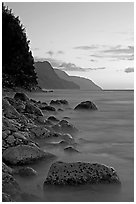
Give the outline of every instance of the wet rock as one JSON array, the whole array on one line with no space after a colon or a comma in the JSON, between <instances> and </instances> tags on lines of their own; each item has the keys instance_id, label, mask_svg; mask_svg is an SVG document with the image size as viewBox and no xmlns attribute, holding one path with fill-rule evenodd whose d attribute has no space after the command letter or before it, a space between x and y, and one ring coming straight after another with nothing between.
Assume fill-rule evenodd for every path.
<instances>
[{"instance_id":1,"label":"wet rock","mask_svg":"<svg viewBox=\"0 0 136 204\"><path fill-rule=\"evenodd\" d=\"M25 112L30 114L34 114L38 116L43 116L43 114L41 110L37 107L36 106L29 103L27 103L25 108Z\"/></svg>"},{"instance_id":2,"label":"wet rock","mask_svg":"<svg viewBox=\"0 0 136 204\"><path fill-rule=\"evenodd\" d=\"M69 142L68 142L64 140L63 140L59 142L60 145L65 146L69 145Z\"/></svg>"},{"instance_id":3,"label":"wet rock","mask_svg":"<svg viewBox=\"0 0 136 204\"><path fill-rule=\"evenodd\" d=\"M23 113L25 108L25 103L24 105L23 101L19 100L15 100L14 98L7 97L3 98L9 101L8 102L20 113Z\"/></svg>"},{"instance_id":4,"label":"wet rock","mask_svg":"<svg viewBox=\"0 0 136 204\"><path fill-rule=\"evenodd\" d=\"M51 100L50 105L59 105L63 104L64 105L68 105L68 101L64 100Z\"/></svg>"},{"instance_id":5,"label":"wet rock","mask_svg":"<svg viewBox=\"0 0 136 204\"><path fill-rule=\"evenodd\" d=\"M79 153L79 151L70 146L69 146L65 148L64 147L64 151L71 153L76 153L74 152Z\"/></svg>"},{"instance_id":6,"label":"wet rock","mask_svg":"<svg viewBox=\"0 0 136 204\"><path fill-rule=\"evenodd\" d=\"M21 132L15 132L14 134L13 132L13 136L16 138L23 140L27 140L26 135L25 133ZM28 137L28 136L27 135L27 137Z\"/></svg>"},{"instance_id":7,"label":"wet rock","mask_svg":"<svg viewBox=\"0 0 136 204\"><path fill-rule=\"evenodd\" d=\"M51 121L47 119L47 121L46 119L44 124L47 126L45 127L53 125L53 121L52 123Z\"/></svg>"},{"instance_id":8,"label":"wet rock","mask_svg":"<svg viewBox=\"0 0 136 204\"><path fill-rule=\"evenodd\" d=\"M75 141L71 135L67 133L68 134L61 134L61 139L62 139L69 143L70 144L74 144L75 142Z\"/></svg>"},{"instance_id":9,"label":"wet rock","mask_svg":"<svg viewBox=\"0 0 136 204\"><path fill-rule=\"evenodd\" d=\"M43 109L42 107L42 110L52 111L56 111L56 109L54 107L46 105L46 107L45 105Z\"/></svg>"},{"instance_id":10,"label":"wet rock","mask_svg":"<svg viewBox=\"0 0 136 204\"><path fill-rule=\"evenodd\" d=\"M64 116L63 119L70 119L70 117L66 116Z\"/></svg>"},{"instance_id":11,"label":"wet rock","mask_svg":"<svg viewBox=\"0 0 136 204\"><path fill-rule=\"evenodd\" d=\"M89 101L85 101L83 102L82 102L75 107L74 110L83 110L81 109L86 110L97 110L97 107L93 102Z\"/></svg>"},{"instance_id":12,"label":"wet rock","mask_svg":"<svg viewBox=\"0 0 136 204\"><path fill-rule=\"evenodd\" d=\"M109 183L113 183L120 184L120 180L115 170L111 167L106 166L106 165L95 163L87 163L81 162L69 163L59 162L59 161L52 164L48 173L48 175L45 181L45 184L66 185L71 185L86 184L90 184Z\"/></svg>"},{"instance_id":13,"label":"wet rock","mask_svg":"<svg viewBox=\"0 0 136 204\"><path fill-rule=\"evenodd\" d=\"M58 100L51 100L50 105L61 105L61 102Z\"/></svg>"},{"instance_id":14,"label":"wet rock","mask_svg":"<svg viewBox=\"0 0 136 204\"><path fill-rule=\"evenodd\" d=\"M11 174L13 173L13 169L8 166L3 162L2 163L2 172L6 173Z\"/></svg>"},{"instance_id":15,"label":"wet rock","mask_svg":"<svg viewBox=\"0 0 136 204\"><path fill-rule=\"evenodd\" d=\"M21 191L19 185L15 179L11 174L5 173L3 171L2 176L2 192L3 192L11 196L12 197L16 197L16 195L18 195Z\"/></svg>"},{"instance_id":16,"label":"wet rock","mask_svg":"<svg viewBox=\"0 0 136 204\"><path fill-rule=\"evenodd\" d=\"M11 196L6 193L2 193L2 202L14 202L14 201L11 197Z\"/></svg>"},{"instance_id":17,"label":"wet rock","mask_svg":"<svg viewBox=\"0 0 136 204\"><path fill-rule=\"evenodd\" d=\"M46 110L46 107L49 105L45 102L41 103L38 103L38 107L42 110Z\"/></svg>"},{"instance_id":18,"label":"wet rock","mask_svg":"<svg viewBox=\"0 0 136 204\"><path fill-rule=\"evenodd\" d=\"M35 160L38 160L43 158L47 158L54 155L51 155L53 154L47 153L43 151L39 148L35 146L34 148L34 146L24 145L17 145L19 146L11 147L10 147L4 151L3 156L3 161L7 162L7 163L15 165L17 164L21 164L30 163Z\"/></svg>"},{"instance_id":19,"label":"wet rock","mask_svg":"<svg viewBox=\"0 0 136 204\"><path fill-rule=\"evenodd\" d=\"M2 130L5 131L9 130L10 131L18 131L19 127L20 129L20 124L12 120L8 119L5 117L3 117L2 120Z\"/></svg>"},{"instance_id":20,"label":"wet rock","mask_svg":"<svg viewBox=\"0 0 136 204\"><path fill-rule=\"evenodd\" d=\"M48 138L50 133L51 132L47 129L43 127L38 126L34 126L36 127L33 127L29 129L31 133L31 136L34 138L40 138L38 139Z\"/></svg>"},{"instance_id":21,"label":"wet rock","mask_svg":"<svg viewBox=\"0 0 136 204\"><path fill-rule=\"evenodd\" d=\"M14 99L17 100L26 101L24 102L29 101L29 99L27 95L23 93L19 92L14 95Z\"/></svg>"},{"instance_id":22,"label":"wet rock","mask_svg":"<svg viewBox=\"0 0 136 204\"><path fill-rule=\"evenodd\" d=\"M33 168L29 167L20 167L14 170L14 174L18 174L23 177L30 176L36 176L37 174L37 173Z\"/></svg>"},{"instance_id":23,"label":"wet rock","mask_svg":"<svg viewBox=\"0 0 136 204\"><path fill-rule=\"evenodd\" d=\"M66 105L68 105L68 101L64 99L65 100L60 100L61 104Z\"/></svg>"},{"instance_id":24,"label":"wet rock","mask_svg":"<svg viewBox=\"0 0 136 204\"><path fill-rule=\"evenodd\" d=\"M71 124L67 121L65 120L61 120L59 123L51 127L55 130L55 131L63 133L72 133L70 134L77 132L78 130Z\"/></svg>"},{"instance_id":25,"label":"wet rock","mask_svg":"<svg viewBox=\"0 0 136 204\"><path fill-rule=\"evenodd\" d=\"M3 131L2 134L2 139L6 139L8 136L7 132L6 134L5 131Z\"/></svg>"},{"instance_id":26,"label":"wet rock","mask_svg":"<svg viewBox=\"0 0 136 204\"><path fill-rule=\"evenodd\" d=\"M59 108L58 111L62 111L60 112L65 111L63 109Z\"/></svg>"},{"instance_id":27,"label":"wet rock","mask_svg":"<svg viewBox=\"0 0 136 204\"><path fill-rule=\"evenodd\" d=\"M16 119L20 117L20 115L18 111L5 99L2 99L2 107L4 116L5 116L10 119Z\"/></svg>"},{"instance_id":28,"label":"wet rock","mask_svg":"<svg viewBox=\"0 0 136 204\"><path fill-rule=\"evenodd\" d=\"M48 118L49 121L58 122L60 120L58 119L54 116L51 116L49 117Z\"/></svg>"}]
</instances>

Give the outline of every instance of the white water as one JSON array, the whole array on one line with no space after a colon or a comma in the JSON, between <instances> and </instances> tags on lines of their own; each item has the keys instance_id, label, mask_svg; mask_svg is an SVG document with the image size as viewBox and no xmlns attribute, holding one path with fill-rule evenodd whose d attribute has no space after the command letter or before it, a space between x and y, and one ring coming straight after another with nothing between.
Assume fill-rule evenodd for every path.
<instances>
[{"instance_id":1,"label":"white water","mask_svg":"<svg viewBox=\"0 0 136 204\"><path fill-rule=\"evenodd\" d=\"M29 93L28 95L34 99L49 102L53 99L65 99L69 101L70 107L73 109L66 109L62 112L57 112L56 117L61 119L65 116L70 117L69 121L77 127L79 131L75 138L78 143L77 149L81 152L78 154L71 154L64 152L62 147L55 147L47 146L42 148L57 155L57 160L69 161L80 161L99 162L114 167L117 171L122 183L121 187L119 188L113 185L94 185L92 186L88 185L76 187L67 187L63 188L53 187L45 187L43 190L43 184L50 166L53 161L44 161L31 165L34 169L38 171L38 176L34 178L23 178L16 176L22 188L29 196L23 195L22 201L50 201L54 202L67 201L72 202L76 201L78 202L82 201L101 202L107 201L112 202L119 201L126 202L124 201L132 202L134 194L133 190L134 176L133 154L134 132L134 106L133 91L103 91L97 92L73 90L56 90L52 93ZM85 111L74 111L73 108L79 103L86 100L92 100L98 107L98 111L91 112ZM34 194L31 197L30 194Z\"/></svg>"}]
</instances>

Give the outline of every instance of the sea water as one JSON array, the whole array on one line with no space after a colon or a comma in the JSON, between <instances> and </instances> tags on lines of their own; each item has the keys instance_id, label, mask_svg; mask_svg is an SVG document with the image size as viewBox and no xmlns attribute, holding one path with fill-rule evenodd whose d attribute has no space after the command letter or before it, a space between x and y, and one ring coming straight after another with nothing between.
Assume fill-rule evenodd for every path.
<instances>
[{"instance_id":1,"label":"sea water","mask_svg":"<svg viewBox=\"0 0 136 204\"><path fill-rule=\"evenodd\" d=\"M85 162L99 162L115 168L121 180L121 186L105 184L106 185L84 185L76 187L69 187L45 186L43 185L47 175L50 166L55 160L41 161L31 165L38 173L37 177L27 178L16 176L16 178L21 186L22 190L25 192L22 197L22 201L35 201L58 202L64 201L65 202L107 202L105 201L114 202L133 202L134 198L134 91L97 91L65 90L54 90L53 92L41 93L28 93L29 97L40 101L49 103L53 99L66 99L69 103L69 108L63 108L66 110L55 113L45 113L45 119L50 115L54 115L59 119L63 119L64 117L68 117L68 121L74 125L79 131L74 137L78 144L76 148L81 152L79 153L72 153L64 152L63 147L48 146L41 142L43 149L49 151L57 156L56 160L68 162L84 161ZM86 101L87 100L92 100L97 106L99 111L73 111L74 107L82 101Z\"/></svg>"}]
</instances>

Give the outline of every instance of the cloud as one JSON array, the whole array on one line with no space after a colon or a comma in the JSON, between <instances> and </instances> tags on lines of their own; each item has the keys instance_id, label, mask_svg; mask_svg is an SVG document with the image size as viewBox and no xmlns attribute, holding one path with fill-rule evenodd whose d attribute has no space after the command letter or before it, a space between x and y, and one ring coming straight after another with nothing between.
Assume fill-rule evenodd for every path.
<instances>
[{"instance_id":1,"label":"cloud","mask_svg":"<svg viewBox=\"0 0 136 204\"><path fill-rule=\"evenodd\" d=\"M46 52L51 58L54 54L54 52L50 50L51 51Z\"/></svg>"},{"instance_id":2,"label":"cloud","mask_svg":"<svg viewBox=\"0 0 136 204\"><path fill-rule=\"evenodd\" d=\"M102 70L107 68L105 67L99 67L95 68L90 68L90 70Z\"/></svg>"},{"instance_id":3,"label":"cloud","mask_svg":"<svg viewBox=\"0 0 136 204\"><path fill-rule=\"evenodd\" d=\"M129 73L130 73L134 72L134 68L133 67L129 67L125 69L124 72Z\"/></svg>"},{"instance_id":4,"label":"cloud","mask_svg":"<svg viewBox=\"0 0 136 204\"><path fill-rule=\"evenodd\" d=\"M56 53L59 54L63 54L65 53L61 50L60 50Z\"/></svg>"},{"instance_id":5,"label":"cloud","mask_svg":"<svg viewBox=\"0 0 136 204\"><path fill-rule=\"evenodd\" d=\"M113 58L117 60L134 60L134 46L121 47L123 46L120 45L115 46L113 47L114 46L107 48L109 49L103 49L90 55L91 57L98 58L102 58L113 59Z\"/></svg>"},{"instance_id":6,"label":"cloud","mask_svg":"<svg viewBox=\"0 0 136 204\"><path fill-rule=\"evenodd\" d=\"M95 45L90 45L92 46L77 46L73 48L75 49L88 50L97 49L99 47Z\"/></svg>"},{"instance_id":7,"label":"cloud","mask_svg":"<svg viewBox=\"0 0 136 204\"><path fill-rule=\"evenodd\" d=\"M61 69L65 71L86 71L86 68L82 68L78 66L77 66L73 63L68 63L64 62L58 67Z\"/></svg>"},{"instance_id":8,"label":"cloud","mask_svg":"<svg viewBox=\"0 0 136 204\"><path fill-rule=\"evenodd\" d=\"M117 46L112 49L102 51L104 52L107 53L112 53L113 54L115 53L118 54L116 53L123 54L121 53L125 54L123 53L132 54L134 53L134 46L129 46L126 48L122 48Z\"/></svg>"}]
</instances>

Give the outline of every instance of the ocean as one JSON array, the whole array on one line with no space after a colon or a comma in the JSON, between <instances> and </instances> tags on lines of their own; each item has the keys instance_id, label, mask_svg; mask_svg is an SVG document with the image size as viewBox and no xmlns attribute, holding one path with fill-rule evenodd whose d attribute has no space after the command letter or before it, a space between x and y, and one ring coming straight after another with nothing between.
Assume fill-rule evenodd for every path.
<instances>
[{"instance_id":1,"label":"ocean","mask_svg":"<svg viewBox=\"0 0 136 204\"><path fill-rule=\"evenodd\" d=\"M58 146L44 145L44 142L41 142L43 149L49 151L57 156L56 160L69 162L73 161L96 162L102 163L115 168L121 180L121 186L111 185L107 184L103 185L84 185L76 187L61 187L53 186L51 187L42 185L44 182L51 164L55 160L41 161L31 165L38 173L37 177L27 178L16 176L16 178L24 192L25 192L22 197L22 201L26 201L63 202L134 202L134 91L95 91L67 90L55 90L52 92L32 93L28 93L28 96L34 99L49 103L53 99L66 99L69 103L69 108L67 108L63 111L58 111L55 115L59 120L64 118L64 117L78 129L78 133L74 136L77 143L77 148L81 153L72 153L64 152L63 148ZM73 108L82 101L86 101L87 100L92 100L97 106L99 111L74 111ZM45 118L49 115L54 115L52 111L50 114L46 113Z\"/></svg>"}]
</instances>

